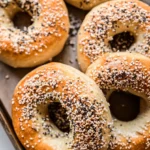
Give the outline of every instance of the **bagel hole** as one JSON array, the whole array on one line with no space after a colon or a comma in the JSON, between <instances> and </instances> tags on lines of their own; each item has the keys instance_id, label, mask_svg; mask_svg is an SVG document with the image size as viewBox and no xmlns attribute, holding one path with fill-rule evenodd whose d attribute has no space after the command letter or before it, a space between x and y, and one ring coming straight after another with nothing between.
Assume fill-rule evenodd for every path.
<instances>
[{"instance_id":1,"label":"bagel hole","mask_svg":"<svg viewBox=\"0 0 150 150\"><path fill-rule=\"evenodd\" d=\"M134 34L128 31L127 32L123 32L115 35L113 36L113 40L109 41L109 43L113 51L115 52L119 50L120 51L125 51L129 49L135 41L135 39Z\"/></svg>"},{"instance_id":2,"label":"bagel hole","mask_svg":"<svg viewBox=\"0 0 150 150\"><path fill-rule=\"evenodd\" d=\"M113 116L115 118L121 121L131 121L135 119L139 115L140 111L140 102L141 98L137 96L130 93L125 92L121 91L114 91L110 96L108 100L110 104L110 109L111 113Z\"/></svg>"},{"instance_id":3,"label":"bagel hole","mask_svg":"<svg viewBox=\"0 0 150 150\"><path fill-rule=\"evenodd\" d=\"M54 103L50 103L48 107L49 117L50 119L54 124L60 131L69 133L70 129L70 124L67 113L66 114L66 109L62 107L61 103L59 102L52 102Z\"/></svg>"},{"instance_id":4,"label":"bagel hole","mask_svg":"<svg viewBox=\"0 0 150 150\"><path fill-rule=\"evenodd\" d=\"M25 31L31 24L32 26L33 20L32 22L32 17L26 12L17 12L14 16L12 20L15 28Z\"/></svg>"}]
</instances>

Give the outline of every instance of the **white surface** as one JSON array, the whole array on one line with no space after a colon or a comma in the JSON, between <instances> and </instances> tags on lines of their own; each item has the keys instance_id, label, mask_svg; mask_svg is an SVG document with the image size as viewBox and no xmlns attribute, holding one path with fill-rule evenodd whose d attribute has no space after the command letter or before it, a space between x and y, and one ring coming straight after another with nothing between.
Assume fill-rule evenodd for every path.
<instances>
[{"instance_id":1,"label":"white surface","mask_svg":"<svg viewBox=\"0 0 150 150\"><path fill-rule=\"evenodd\" d=\"M12 144L6 134L0 122L0 150L15 150L13 146L12 145Z\"/></svg>"}]
</instances>

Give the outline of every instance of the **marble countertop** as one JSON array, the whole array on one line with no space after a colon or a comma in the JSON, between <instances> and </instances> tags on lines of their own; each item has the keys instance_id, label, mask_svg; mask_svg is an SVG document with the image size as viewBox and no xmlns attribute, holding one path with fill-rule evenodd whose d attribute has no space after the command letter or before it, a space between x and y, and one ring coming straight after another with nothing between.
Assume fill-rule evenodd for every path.
<instances>
[{"instance_id":1,"label":"marble countertop","mask_svg":"<svg viewBox=\"0 0 150 150\"><path fill-rule=\"evenodd\" d=\"M0 150L15 150L12 144L4 130L0 122Z\"/></svg>"}]
</instances>

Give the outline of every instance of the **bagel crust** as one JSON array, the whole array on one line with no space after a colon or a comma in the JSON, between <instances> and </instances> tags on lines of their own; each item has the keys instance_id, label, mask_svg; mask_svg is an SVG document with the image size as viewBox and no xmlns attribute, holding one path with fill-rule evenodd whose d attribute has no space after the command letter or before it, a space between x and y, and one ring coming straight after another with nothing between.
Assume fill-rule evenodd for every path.
<instances>
[{"instance_id":1,"label":"bagel crust","mask_svg":"<svg viewBox=\"0 0 150 150\"><path fill-rule=\"evenodd\" d=\"M113 91L123 91L131 93L141 98L140 107L140 113L134 120L127 122L120 121L114 118L114 128L112 132L112 139L110 143L110 149L119 150L150 150L150 94L150 59L147 57L137 53L119 52L121 53L112 53L106 54L98 58L93 64L88 67L86 74L94 80L97 84L102 89L106 92L106 96L107 100ZM141 104L145 103L145 105Z\"/></svg>"},{"instance_id":2,"label":"bagel crust","mask_svg":"<svg viewBox=\"0 0 150 150\"><path fill-rule=\"evenodd\" d=\"M68 37L69 27L69 22L67 9L63 0L6 0L8 1L2 0L0 3L0 60L5 63L13 67L18 68L31 67L39 65L46 62L51 59L59 53L61 52ZM23 30L18 29L14 27L14 25L12 21L15 14L24 11L28 13L32 18L33 24Z\"/></svg>"},{"instance_id":3,"label":"bagel crust","mask_svg":"<svg viewBox=\"0 0 150 150\"><path fill-rule=\"evenodd\" d=\"M150 57L150 7L146 4L140 1L136 0L116 0L114 1L106 2L97 6L90 11L85 18L78 33L78 45L77 49L78 53L78 61L81 68L81 70L85 72L88 66L99 57L103 53L120 51L119 49L113 50L109 42L112 41L114 36L120 33L127 32L128 32L132 33L135 39L134 43L131 46L127 51L140 53L148 57Z\"/></svg>"},{"instance_id":4,"label":"bagel crust","mask_svg":"<svg viewBox=\"0 0 150 150\"><path fill-rule=\"evenodd\" d=\"M111 117L110 112L108 108L108 104L105 99L101 91L95 83L95 82L85 75L79 71L69 66L58 63L51 63L38 68L27 75L20 82L16 88L14 94L12 102L12 117L14 128L19 139L26 149L27 150L81 150L85 149L90 150L107 150L110 139ZM68 133L60 131L51 120L48 116L48 104L58 101L61 103L62 107L65 108L70 122L70 132Z\"/></svg>"},{"instance_id":5,"label":"bagel crust","mask_svg":"<svg viewBox=\"0 0 150 150\"><path fill-rule=\"evenodd\" d=\"M102 2L111 1L109 0L65 0L65 1L74 6L81 9L86 10L90 10L91 9L99 4L104 3Z\"/></svg>"}]
</instances>

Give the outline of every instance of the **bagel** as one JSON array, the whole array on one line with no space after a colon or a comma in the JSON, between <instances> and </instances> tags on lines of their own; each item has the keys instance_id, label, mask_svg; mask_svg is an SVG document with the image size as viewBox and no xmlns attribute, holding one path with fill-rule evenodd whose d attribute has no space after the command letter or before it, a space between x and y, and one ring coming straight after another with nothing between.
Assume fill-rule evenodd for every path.
<instances>
[{"instance_id":1,"label":"bagel","mask_svg":"<svg viewBox=\"0 0 150 150\"><path fill-rule=\"evenodd\" d=\"M33 150L31 149L40 150L77 150L81 149L98 150L107 150L108 144L110 140L111 116L108 108L108 104L105 99L102 92L101 92L96 84L88 77L82 73L75 69L69 66L63 64L57 63L50 63L34 70L23 78L17 86L15 90L12 102L12 117L13 125L17 135L21 142L27 150ZM48 107L50 107L49 114L48 111Z\"/></svg>"},{"instance_id":2,"label":"bagel","mask_svg":"<svg viewBox=\"0 0 150 150\"><path fill-rule=\"evenodd\" d=\"M66 41L68 36L69 28L69 24L68 13L65 4L63 0L7 0L9 1L2 0L0 3L0 61L1 61L13 67L18 68L33 67L41 64L46 62L61 52ZM15 27L13 21L12 21L15 15L21 12L25 12L29 14L32 18L33 23L28 27L24 29L26 30L21 30Z\"/></svg>"},{"instance_id":3,"label":"bagel","mask_svg":"<svg viewBox=\"0 0 150 150\"><path fill-rule=\"evenodd\" d=\"M150 38L150 7L146 4L140 1L136 0L116 0L114 1L106 2L97 6L90 11L85 18L78 33L77 51L78 55L78 60L81 70L85 72L88 66L94 61L102 54L108 52L127 51L140 53L150 58L150 42L149 44Z\"/></svg>"},{"instance_id":4,"label":"bagel","mask_svg":"<svg viewBox=\"0 0 150 150\"><path fill-rule=\"evenodd\" d=\"M96 6L97 5L106 1L111 1L109 0L65 0L65 1L74 6L81 9L85 10L89 10Z\"/></svg>"},{"instance_id":5,"label":"bagel","mask_svg":"<svg viewBox=\"0 0 150 150\"><path fill-rule=\"evenodd\" d=\"M139 114L132 120L128 121L124 121L117 119L114 115L114 126L112 130L112 139L110 143L110 149L119 150L150 150L150 116L149 118L150 112L150 64L150 59L143 55L136 53L123 52L117 53L109 53L99 57L95 62L88 67L86 74L94 80L105 93L107 101L109 101L113 93L121 91L130 94L139 98L140 99ZM125 98L122 95L118 101L118 102ZM121 113L119 110L115 113ZM134 104L132 110L135 106ZM116 105L118 104L113 104Z\"/></svg>"}]
</instances>

